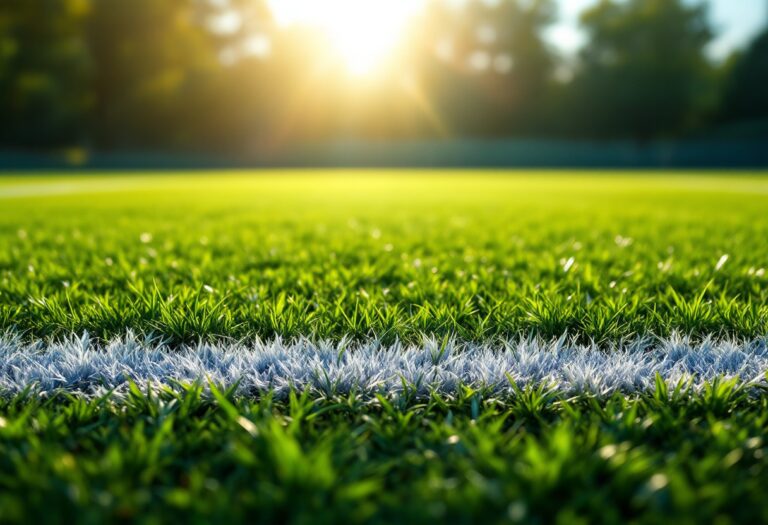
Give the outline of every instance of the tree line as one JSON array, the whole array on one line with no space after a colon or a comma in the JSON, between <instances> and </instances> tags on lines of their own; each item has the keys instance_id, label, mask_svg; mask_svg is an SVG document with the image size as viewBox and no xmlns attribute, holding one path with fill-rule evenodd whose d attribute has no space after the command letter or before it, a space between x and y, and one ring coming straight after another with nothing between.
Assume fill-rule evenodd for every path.
<instances>
[{"instance_id":1,"label":"tree line","mask_svg":"<svg viewBox=\"0 0 768 525\"><path fill-rule=\"evenodd\" d=\"M602 0L582 14L580 23L587 40L575 56L561 57L543 35L558 17L554 0L469 1L462 9L437 0L413 23L394 59L372 80L350 78L338 61L322 59L323 37L305 28L279 27L263 0L3 0L0 11L0 148L50 148L76 146L98 149L145 149L222 151L267 150L295 143L344 136L388 138L532 136L646 140L681 137L721 130L758 135L768 133L768 31L722 64L708 59L707 47L715 36L704 3L693 5L682 0Z\"/></svg>"}]
</instances>

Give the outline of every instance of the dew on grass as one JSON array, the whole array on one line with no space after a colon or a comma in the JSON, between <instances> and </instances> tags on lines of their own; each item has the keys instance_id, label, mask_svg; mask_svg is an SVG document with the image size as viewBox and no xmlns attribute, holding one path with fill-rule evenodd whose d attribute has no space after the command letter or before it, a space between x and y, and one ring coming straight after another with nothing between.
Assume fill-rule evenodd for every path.
<instances>
[{"instance_id":1,"label":"dew on grass","mask_svg":"<svg viewBox=\"0 0 768 525\"><path fill-rule=\"evenodd\" d=\"M725 254L720 257L715 267L716 272L721 270L727 262L729 259L729 254Z\"/></svg>"},{"instance_id":2,"label":"dew on grass","mask_svg":"<svg viewBox=\"0 0 768 525\"><path fill-rule=\"evenodd\" d=\"M632 245L634 241L633 239L628 237L624 237L621 235L617 235L614 240L616 244L619 248L626 248Z\"/></svg>"}]
</instances>

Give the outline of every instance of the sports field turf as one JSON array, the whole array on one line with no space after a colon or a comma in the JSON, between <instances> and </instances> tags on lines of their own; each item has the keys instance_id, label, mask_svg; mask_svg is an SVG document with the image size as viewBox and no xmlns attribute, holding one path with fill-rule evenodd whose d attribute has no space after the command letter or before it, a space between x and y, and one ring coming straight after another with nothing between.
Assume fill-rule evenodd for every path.
<instances>
[{"instance_id":1,"label":"sports field turf","mask_svg":"<svg viewBox=\"0 0 768 525\"><path fill-rule=\"evenodd\" d=\"M0 522L205 522L314 523L401 522L644 523L759 522L767 520L768 453L768 177L762 174L351 171L98 174L0 177Z\"/></svg>"},{"instance_id":2,"label":"sports field turf","mask_svg":"<svg viewBox=\"0 0 768 525\"><path fill-rule=\"evenodd\" d=\"M234 174L220 173L41 179L32 177L0 180L0 331L15 330L30 338L87 333L104 339L125 334L128 329L187 343L210 337L244 338L309 336L322 339L359 338L418 341L426 334L477 341L535 333L549 338L567 334L600 342L648 334L732 335L751 338L768 332L768 179L745 176L634 174L499 174L455 172L395 173L289 173Z\"/></svg>"}]
</instances>

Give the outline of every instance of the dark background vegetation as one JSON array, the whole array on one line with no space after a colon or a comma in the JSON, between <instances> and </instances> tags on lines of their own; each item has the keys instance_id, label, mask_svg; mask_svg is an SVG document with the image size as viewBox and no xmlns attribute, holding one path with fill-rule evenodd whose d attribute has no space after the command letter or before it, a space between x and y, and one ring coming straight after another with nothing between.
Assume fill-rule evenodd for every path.
<instances>
[{"instance_id":1,"label":"dark background vegetation","mask_svg":"<svg viewBox=\"0 0 768 525\"><path fill-rule=\"evenodd\" d=\"M427 14L415 23L400 60L369 82L348 78L341 64L322 60L308 50L325 45L319 35L278 27L262 0L232 0L227 4L202 0L3 0L0 7L0 150L34 152L67 149L74 163L86 152L154 151L228 156L265 154L341 138L392 143L453 139L487 140L511 137L556 140L622 141L639 145L671 140L760 141L768 137L768 32L721 64L710 60L705 50L714 35L704 3L692 6L680 0L604 0L582 14L581 23L588 41L573 60L558 56L541 34L557 17L554 0L504 0L495 6L475 1L459 13L433 1ZM217 18L234 8L242 17L236 27L217 29ZM487 41L478 37L477 27L494 27L497 38ZM473 53L490 60L487 68L470 68ZM452 59L441 56L439 44L450 38ZM269 43L269 54L254 51L254 39Z\"/></svg>"}]
</instances>

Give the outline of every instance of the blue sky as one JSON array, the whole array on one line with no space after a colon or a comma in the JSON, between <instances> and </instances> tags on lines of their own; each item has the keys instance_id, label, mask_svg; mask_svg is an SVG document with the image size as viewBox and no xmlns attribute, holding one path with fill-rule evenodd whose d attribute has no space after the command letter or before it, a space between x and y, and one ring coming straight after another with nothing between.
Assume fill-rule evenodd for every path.
<instances>
[{"instance_id":1,"label":"blue sky","mask_svg":"<svg viewBox=\"0 0 768 525\"><path fill-rule=\"evenodd\" d=\"M768 24L768 0L710 0L710 11L717 36L710 49L710 54L714 57L719 59L725 57L733 50L747 43L758 32ZM598 0L560 0L561 6L561 22L549 32L550 37L557 46L566 51L571 51L579 46L581 38L578 28L578 17L580 12Z\"/></svg>"}]
</instances>

